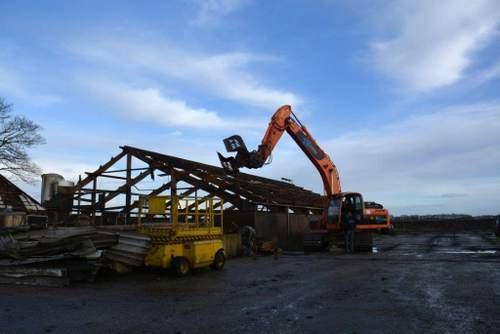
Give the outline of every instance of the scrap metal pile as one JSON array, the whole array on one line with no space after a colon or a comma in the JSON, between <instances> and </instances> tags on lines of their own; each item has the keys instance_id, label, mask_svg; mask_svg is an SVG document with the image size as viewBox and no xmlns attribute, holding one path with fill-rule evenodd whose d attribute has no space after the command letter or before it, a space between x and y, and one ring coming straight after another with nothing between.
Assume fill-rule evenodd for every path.
<instances>
[{"instance_id":1,"label":"scrap metal pile","mask_svg":"<svg viewBox=\"0 0 500 334\"><path fill-rule=\"evenodd\" d=\"M2 232L0 236L0 284L40 285L47 286L66 286L75 281L93 281L96 275L104 265L114 265L119 261L125 266L140 265L149 245L149 240L143 236L136 236L132 233L127 233L115 232L100 230L93 227L59 227L48 229L18 233Z\"/></svg>"}]
</instances>

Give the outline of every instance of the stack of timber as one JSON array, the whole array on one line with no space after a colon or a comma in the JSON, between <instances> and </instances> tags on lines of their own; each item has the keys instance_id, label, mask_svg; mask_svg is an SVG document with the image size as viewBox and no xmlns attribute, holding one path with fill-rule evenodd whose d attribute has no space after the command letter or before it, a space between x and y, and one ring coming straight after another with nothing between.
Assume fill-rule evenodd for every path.
<instances>
[{"instance_id":1,"label":"stack of timber","mask_svg":"<svg viewBox=\"0 0 500 334\"><path fill-rule=\"evenodd\" d=\"M0 232L0 284L36 285L51 286L67 286L73 281L93 281L103 264L103 250L116 244L119 236L115 233L97 231L94 227L59 227L49 229L19 233L11 233L7 231Z\"/></svg>"},{"instance_id":2,"label":"stack of timber","mask_svg":"<svg viewBox=\"0 0 500 334\"><path fill-rule=\"evenodd\" d=\"M116 245L105 251L105 256L106 260L112 263L112 267L117 271L124 272L132 270L134 268L142 267L144 264L144 260L151 247L151 237L132 232L120 232L118 242Z\"/></svg>"}]
</instances>

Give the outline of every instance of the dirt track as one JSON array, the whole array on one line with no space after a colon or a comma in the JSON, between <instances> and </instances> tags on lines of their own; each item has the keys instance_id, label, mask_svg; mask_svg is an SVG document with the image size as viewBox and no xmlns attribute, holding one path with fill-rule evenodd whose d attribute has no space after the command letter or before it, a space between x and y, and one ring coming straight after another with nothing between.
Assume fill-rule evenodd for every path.
<instances>
[{"instance_id":1,"label":"dirt track","mask_svg":"<svg viewBox=\"0 0 500 334\"><path fill-rule=\"evenodd\" d=\"M283 257L275 261L272 257L259 257L256 261L246 258L230 260L224 272L196 271L188 278L179 279L160 273L137 273L125 276L107 275L100 277L95 284L82 284L66 288L0 287L0 333L131 333L258 332L375 333L399 332L472 333L497 332L500 327L500 255L496 249L500 247L500 242L488 233L471 233L423 233L376 237L376 254L336 255L326 253Z\"/></svg>"}]
</instances>

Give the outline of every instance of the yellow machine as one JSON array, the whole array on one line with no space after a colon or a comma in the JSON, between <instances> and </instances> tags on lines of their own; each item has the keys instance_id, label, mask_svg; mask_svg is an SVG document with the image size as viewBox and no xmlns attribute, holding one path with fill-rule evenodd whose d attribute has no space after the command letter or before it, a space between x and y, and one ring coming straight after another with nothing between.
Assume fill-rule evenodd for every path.
<instances>
[{"instance_id":1,"label":"yellow machine","mask_svg":"<svg viewBox=\"0 0 500 334\"><path fill-rule=\"evenodd\" d=\"M187 275L191 268L210 267L215 270L222 270L225 263L225 256L223 246L223 200L212 197L204 197L200 199L191 197L163 196L156 196L152 197L142 197L140 200L138 216L138 231L151 237L153 245L145 260L145 265L173 269L176 275L181 276ZM170 204L170 210L166 211L166 203ZM143 211L146 205L147 212ZM151 222L145 223L146 219Z\"/></svg>"}]
</instances>

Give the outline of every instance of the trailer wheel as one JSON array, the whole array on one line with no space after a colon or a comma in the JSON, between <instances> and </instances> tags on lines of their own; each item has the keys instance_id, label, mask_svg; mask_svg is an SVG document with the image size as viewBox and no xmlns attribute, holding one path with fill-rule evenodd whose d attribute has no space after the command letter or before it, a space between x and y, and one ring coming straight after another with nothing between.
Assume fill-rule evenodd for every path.
<instances>
[{"instance_id":1,"label":"trailer wheel","mask_svg":"<svg viewBox=\"0 0 500 334\"><path fill-rule=\"evenodd\" d=\"M224 253L222 250L219 250L215 255L213 263L211 264L211 268L214 270L222 270L224 266L225 262L225 258Z\"/></svg>"},{"instance_id":2,"label":"trailer wheel","mask_svg":"<svg viewBox=\"0 0 500 334\"><path fill-rule=\"evenodd\" d=\"M188 260L184 257L175 257L172 261L173 270L178 277L183 277L187 275L189 273L190 269L190 265Z\"/></svg>"}]
</instances>

